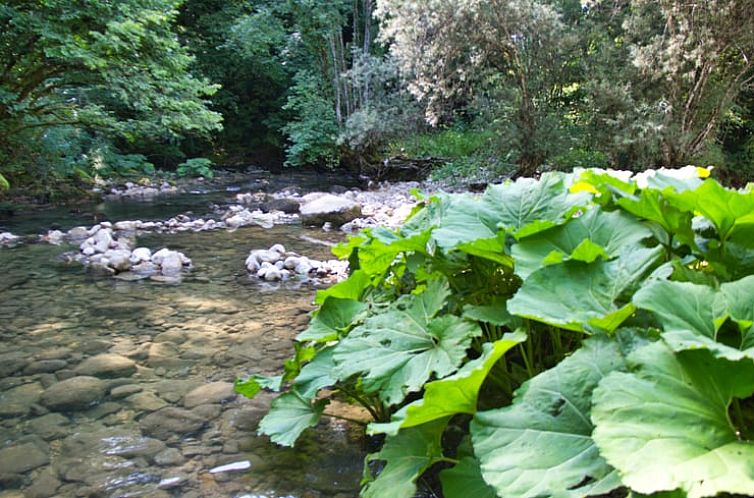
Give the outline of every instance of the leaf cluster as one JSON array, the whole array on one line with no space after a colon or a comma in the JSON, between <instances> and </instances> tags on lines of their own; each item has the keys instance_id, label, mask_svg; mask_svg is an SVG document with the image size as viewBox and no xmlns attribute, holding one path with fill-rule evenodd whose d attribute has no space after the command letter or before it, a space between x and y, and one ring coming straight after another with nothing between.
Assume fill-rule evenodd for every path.
<instances>
[{"instance_id":1,"label":"leaf cluster","mask_svg":"<svg viewBox=\"0 0 754 498\"><path fill-rule=\"evenodd\" d=\"M591 169L491 185L484 194L442 194L424 199L400 230L369 229L334 250L352 263L350 278L316 295L319 306L308 328L297 337L296 352L280 378L252 377L236 384L240 393L251 395L264 388L282 391L258 429L282 445L292 445L304 430L317 424L334 398L363 406L374 417L366 432L385 435L383 447L366 458L362 497L413 497L424 473L438 474L444 497L481 496L487 497L600 496L623 489L642 494L668 492L691 497L754 493L751 407L754 390L754 214L754 191L723 188L702 168L631 173Z\"/></svg>"}]
</instances>

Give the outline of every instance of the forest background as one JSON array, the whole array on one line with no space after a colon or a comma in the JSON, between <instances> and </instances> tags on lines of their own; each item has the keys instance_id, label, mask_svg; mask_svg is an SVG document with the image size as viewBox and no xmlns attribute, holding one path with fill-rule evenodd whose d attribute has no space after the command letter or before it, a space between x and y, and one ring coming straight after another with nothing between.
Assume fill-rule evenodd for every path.
<instances>
[{"instance_id":1,"label":"forest background","mask_svg":"<svg viewBox=\"0 0 754 498\"><path fill-rule=\"evenodd\" d=\"M754 178L754 3L750 0L588 0L121 0L4 0L0 5L0 190L29 192L42 200L55 200L66 185L80 187L105 177L149 177L160 171L211 177L213 164L338 168L374 175L397 160L434 159L434 177L447 180L484 181L578 167L611 167L636 171L660 166L715 165L718 177L737 185Z\"/></svg>"}]
</instances>

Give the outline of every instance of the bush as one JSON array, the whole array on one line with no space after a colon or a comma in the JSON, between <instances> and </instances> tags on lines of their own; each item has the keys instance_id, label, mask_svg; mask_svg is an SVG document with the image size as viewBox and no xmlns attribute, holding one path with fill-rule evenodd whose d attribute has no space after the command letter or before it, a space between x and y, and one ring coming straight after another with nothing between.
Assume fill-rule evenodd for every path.
<instances>
[{"instance_id":1,"label":"bush","mask_svg":"<svg viewBox=\"0 0 754 498\"><path fill-rule=\"evenodd\" d=\"M335 398L363 406L374 417L366 432L386 436L381 450L366 457L362 497L413 498L423 474L439 471L439 479L422 479L439 485L445 498L473 496L586 496L677 491L677 496L754 495L754 482L749 463L754 460L754 342L752 298L754 294L753 191L728 189L706 177L710 172L692 167L679 171L651 171L632 178L595 169L569 174L554 172L490 187L483 195L443 194L426 199L397 232L377 227L352 238L333 252L351 263L350 278L316 295L319 307L308 327L296 337L295 353L279 377L253 376L236 384L237 391L251 397L264 388L280 392L258 429L280 445L292 446L303 431L318 424L326 405Z\"/></svg>"},{"instance_id":2,"label":"bush","mask_svg":"<svg viewBox=\"0 0 754 498\"><path fill-rule=\"evenodd\" d=\"M211 179L215 176L212 170L213 162L206 158L192 158L183 163L180 164L176 170L176 174L181 177L202 177Z\"/></svg>"}]
</instances>

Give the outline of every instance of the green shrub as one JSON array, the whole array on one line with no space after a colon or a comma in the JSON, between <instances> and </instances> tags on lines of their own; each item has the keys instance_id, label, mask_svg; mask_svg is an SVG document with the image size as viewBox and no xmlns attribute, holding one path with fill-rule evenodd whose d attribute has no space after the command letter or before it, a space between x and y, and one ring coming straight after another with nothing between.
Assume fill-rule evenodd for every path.
<instances>
[{"instance_id":1,"label":"green shrub","mask_svg":"<svg viewBox=\"0 0 754 498\"><path fill-rule=\"evenodd\" d=\"M399 231L377 228L358 234L333 252L351 262L350 278L316 295L319 307L308 327L296 337L296 352L279 377L252 376L235 387L249 397L266 388L280 392L258 429L280 445L292 446L302 431L317 424L331 399L362 405L374 417L366 432L386 435L382 449L367 456L362 497L412 498L424 472L437 472L444 497L482 497L594 496L631 491L642 494L669 492L688 497L753 494L754 411L754 223L754 191L725 189L702 169L688 168L680 172L654 171L631 178L594 169L570 174L554 172L489 187L483 195L443 194L426 199Z\"/></svg>"},{"instance_id":2,"label":"green shrub","mask_svg":"<svg viewBox=\"0 0 754 498\"><path fill-rule=\"evenodd\" d=\"M212 161L206 158L192 158L180 164L176 170L176 174L181 177L202 177L210 179L214 178L214 173L212 169L213 164Z\"/></svg>"}]
</instances>

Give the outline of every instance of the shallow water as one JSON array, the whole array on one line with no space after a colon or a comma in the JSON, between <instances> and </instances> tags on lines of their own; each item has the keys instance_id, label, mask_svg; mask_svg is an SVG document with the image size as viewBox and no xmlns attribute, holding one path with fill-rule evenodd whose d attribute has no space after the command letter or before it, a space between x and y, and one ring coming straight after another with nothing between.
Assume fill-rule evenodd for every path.
<instances>
[{"instance_id":1,"label":"shallow water","mask_svg":"<svg viewBox=\"0 0 754 498\"><path fill-rule=\"evenodd\" d=\"M177 286L151 281L128 282L90 274L81 266L61 262L58 255L72 248L35 244L0 250L0 462L0 497L169 497L355 497L364 455L361 431L340 421L326 420L305 435L295 449L279 449L254 432L271 399L264 393L253 400L228 398L226 384L214 384L219 390L202 394L211 403L196 402L192 391L209 383L229 382L252 371L273 374L292 351L292 338L305 326L316 286L309 282L292 282L276 285L263 284L247 276L242 264L249 250L282 243L286 248L316 258L328 257L328 248L302 240L302 236L336 240L341 236L291 225L265 229L253 227L238 230L144 236L137 243L156 249L166 246L184 252L194 261L194 268ZM88 392L96 399L74 408L50 408L49 390L60 382L87 373L84 361L100 354L115 354L135 362L133 367L96 373L103 380ZM248 460L251 469L210 473L211 468ZM194 205L208 202L197 196Z\"/></svg>"}]
</instances>

